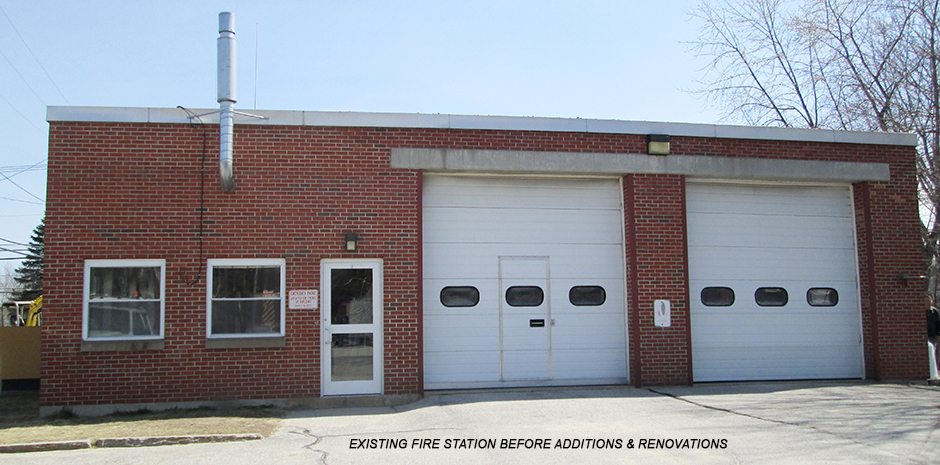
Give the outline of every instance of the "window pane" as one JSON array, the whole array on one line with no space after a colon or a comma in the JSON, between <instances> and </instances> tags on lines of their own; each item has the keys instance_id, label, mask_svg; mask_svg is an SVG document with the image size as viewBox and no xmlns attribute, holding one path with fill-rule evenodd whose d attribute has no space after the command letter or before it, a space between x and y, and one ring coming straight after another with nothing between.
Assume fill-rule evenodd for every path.
<instances>
[{"instance_id":1,"label":"window pane","mask_svg":"<svg viewBox=\"0 0 940 465\"><path fill-rule=\"evenodd\" d=\"M331 269L331 324L371 324L373 320L373 269Z\"/></svg>"},{"instance_id":2,"label":"window pane","mask_svg":"<svg viewBox=\"0 0 940 465\"><path fill-rule=\"evenodd\" d=\"M89 293L90 299L118 298L129 299L160 299L160 267L93 267L90 271L90 281Z\"/></svg>"},{"instance_id":3,"label":"window pane","mask_svg":"<svg viewBox=\"0 0 940 465\"><path fill-rule=\"evenodd\" d=\"M569 291L569 301L576 306L599 306L606 302L606 292L602 286L574 286Z\"/></svg>"},{"instance_id":4,"label":"window pane","mask_svg":"<svg viewBox=\"0 0 940 465\"><path fill-rule=\"evenodd\" d=\"M160 334L160 301L146 302L122 301L120 302L88 302L88 337L149 336L156 336Z\"/></svg>"},{"instance_id":5,"label":"window pane","mask_svg":"<svg viewBox=\"0 0 940 465\"><path fill-rule=\"evenodd\" d=\"M839 300L838 292L832 288L812 288L807 291L807 302L812 306L821 306L825 307L837 305Z\"/></svg>"},{"instance_id":6,"label":"window pane","mask_svg":"<svg viewBox=\"0 0 940 465\"><path fill-rule=\"evenodd\" d=\"M514 286L507 289L505 297L508 305L515 307L536 307L541 305L544 299L544 294L541 288L534 286Z\"/></svg>"},{"instance_id":7,"label":"window pane","mask_svg":"<svg viewBox=\"0 0 940 465\"><path fill-rule=\"evenodd\" d=\"M331 381L339 381L373 380L373 335L369 333L360 333L358 334L333 334L331 352Z\"/></svg>"},{"instance_id":8,"label":"window pane","mask_svg":"<svg viewBox=\"0 0 940 465\"><path fill-rule=\"evenodd\" d=\"M226 267L214 266L212 273L213 287L212 298L243 298L266 297L280 297L280 266L252 266Z\"/></svg>"},{"instance_id":9,"label":"window pane","mask_svg":"<svg viewBox=\"0 0 940 465\"><path fill-rule=\"evenodd\" d=\"M242 301L234 300L212 301L212 335L231 334L261 334L280 333L280 306L281 302L278 298L270 300L248 300Z\"/></svg>"},{"instance_id":10,"label":"window pane","mask_svg":"<svg viewBox=\"0 0 940 465\"><path fill-rule=\"evenodd\" d=\"M446 307L472 307L478 304L480 296L477 288L468 286L454 286L443 288L440 293L440 299L442 304Z\"/></svg>"},{"instance_id":11,"label":"window pane","mask_svg":"<svg viewBox=\"0 0 940 465\"><path fill-rule=\"evenodd\" d=\"M731 306L735 300L735 295L733 289L726 287L707 287L702 289L701 294L701 301L706 306Z\"/></svg>"},{"instance_id":12,"label":"window pane","mask_svg":"<svg viewBox=\"0 0 940 465\"><path fill-rule=\"evenodd\" d=\"M760 288L755 291L755 299L758 305L763 306L785 306L788 301L788 293L784 288L774 287L766 287L764 288Z\"/></svg>"}]
</instances>

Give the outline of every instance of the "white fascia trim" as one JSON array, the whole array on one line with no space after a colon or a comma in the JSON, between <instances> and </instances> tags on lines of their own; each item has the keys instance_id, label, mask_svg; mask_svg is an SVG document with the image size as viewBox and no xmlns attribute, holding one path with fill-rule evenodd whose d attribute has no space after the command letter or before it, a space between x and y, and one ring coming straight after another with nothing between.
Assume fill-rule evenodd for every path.
<instances>
[{"instance_id":1,"label":"white fascia trim","mask_svg":"<svg viewBox=\"0 0 940 465\"><path fill-rule=\"evenodd\" d=\"M763 127L686 123L565 118L399 113L262 110L249 110L265 119L235 117L238 125L269 125L347 127L414 128L503 130L627 134L643 135L650 134L667 134L673 136L767 140L917 146L918 140L915 134L823 130L813 129ZM52 106L47 107L47 121L153 123L190 123L188 112L178 108ZM188 109L195 114L208 114L199 119L205 123L218 123L218 115L215 109Z\"/></svg>"}]
</instances>

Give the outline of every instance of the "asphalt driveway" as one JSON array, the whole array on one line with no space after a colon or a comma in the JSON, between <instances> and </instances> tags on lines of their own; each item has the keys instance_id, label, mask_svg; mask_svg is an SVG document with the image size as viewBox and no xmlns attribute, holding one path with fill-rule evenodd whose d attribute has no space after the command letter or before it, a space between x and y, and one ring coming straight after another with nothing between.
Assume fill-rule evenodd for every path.
<instances>
[{"instance_id":1,"label":"asphalt driveway","mask_svg":"<svg viewBox=\"0 0 940 465\"><path fill-rule=\"evenodd\" d=\"M924 464L940 462L940 388L889 384L799 382L724 384L644 389L625 387L581 388L435 393L418 402L395 408L292 411L277 434L264 440L235 443L33 453L0 456L0 463L23 464L145 463L162 464L195 463L235 465L261 463L294 464L536 463L541 464L603 463L779 463Z\"/></svg>"}]
</instances>

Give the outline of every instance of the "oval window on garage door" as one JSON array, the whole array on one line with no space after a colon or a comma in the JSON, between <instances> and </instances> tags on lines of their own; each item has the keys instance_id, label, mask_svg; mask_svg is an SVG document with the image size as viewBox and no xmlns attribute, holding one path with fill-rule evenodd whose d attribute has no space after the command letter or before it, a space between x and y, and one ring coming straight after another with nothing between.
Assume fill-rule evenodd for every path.
<instances>
[{"instance_id":1,"label":"oval window on garage door","mask_svg":"<svg viewBox=\"0 0 940 465\"><path fill-rule=\"evenodd\" d=\"M536 307L541 305L544 300L544 294L541 288L536 286L512 286L507 289L505 296L507 304L514 307Z\"/></svg>"},{"instance_id":2,"label":"oval window on garage door","mask_svg":"<svg viewBox=\"0 0 940 465\"><path fill-rule=\"evenodd\" d=\"M470 286L449 286L443 288L440 292L440 302L446 307L475 307L479 302L480 296L478 288Z\"/></svg>"},{"instance_id":3,"label":"oval window on garage door","mask_svg":"<svg viewBox=\"0 0 940 465\"><path fill-rule=\"evenodd\" d=\"M788 293L784 288L776 287L763 287L757 289L755 292L755 300L758 305L761 306L775 307L784 306L788 303Z\"/></svg>"},{"instance_id":4,"label":"oval window on garage door","mask_svg":"<svg viewBox=\"0 0 940 465\"><path fill-rule=\"evenodd\" d=\"M807 291L807 301L810 306L819 307L830 307L838 305L839 299L838 292L832 288L812 288Z\"/></svg>"},{"instance_id":5,"label":"oval window on garage door","mask_svg":"<svg viewBox=\"0 0 940 465\"><path fill-rule=\"evenodd\" d=\"M734 304L735 298L734 292L731 288L725 287L706 287L701 290L700 297L704 306L730 306Z\"/></svg>"},{"instance_id":6,"label":"oval window on garage door","mask_svg":"<svg viewBox=\"0 0 940 465\"><path fill-rule=\"evenodd\" d=\"M606 292L604 288L600 286L575 286L569 289L569 300L572 305L579 306L599 306L604 304L606 300Z\"/></svg>"}]
</instances>

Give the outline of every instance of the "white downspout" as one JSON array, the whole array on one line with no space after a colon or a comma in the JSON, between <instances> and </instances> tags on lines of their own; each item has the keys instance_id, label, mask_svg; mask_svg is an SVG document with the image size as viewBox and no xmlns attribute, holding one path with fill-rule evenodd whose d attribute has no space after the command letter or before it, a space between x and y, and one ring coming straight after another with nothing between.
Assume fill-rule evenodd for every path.
<instances>
[{"instance_id":1,"label":"white downspout","mask_svg":"<svg viewBox=\"0 0 940 465\"><path fill-rule=\"evenodd\" d=\"M236 62L236 51L235 24L234 15L229 12L220 12L219 17L219 36L217 40L218 90L217 102L220 106L219 124L220 142L220 170L221 184L224 191L234 190L233 157L234 113L234 105L236 101L236 78L235 74Z\"/></svg>"}]
</instances>

